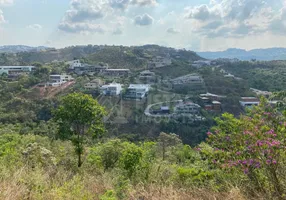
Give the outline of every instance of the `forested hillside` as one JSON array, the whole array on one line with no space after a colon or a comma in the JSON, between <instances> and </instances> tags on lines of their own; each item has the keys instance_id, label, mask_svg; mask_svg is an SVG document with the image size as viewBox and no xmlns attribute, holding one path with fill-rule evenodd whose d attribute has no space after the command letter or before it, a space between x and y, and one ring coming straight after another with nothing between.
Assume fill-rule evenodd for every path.
<instances>
[{"instance_id":1,"label":"forested hillside","mask_svg":"<svg viewBox=\"0 0 286 200\"><path fill-rule=\"evenodd\" d=\"M201 59L195 52L183 50L176 50L172 48L161 47L156 45L150 45L134 47L116 46L98 46L89 45L87 46L74 46L68 47L61 49L51 49L45 50L38 52L29 52L7 53L0 53L0 65L14 65L31 64L35 62L45 63L49 63L55 61L67 61L75 59L83 59L87 62L94 64L101 62L107 63L111 66L117 68L123 68L136 69L146 67L147 62L150 58L158 56L165 56L168 54L173 59L179 58L188 61L193 61Z\"/></svg>"},{"instance_id":2,"label":"forested hillside","mask_svg":"<svg viewBox=\"0 0 286 200\"><path fill-rule=\"evenodd\" d=\"M250 87L268 91L278 91L285 90L286 86L286 61L271 61L265 62L261 61L253 62L242 61L240 62L223 64L222 67L224 69L228 72L247 81Z\"/></svg>"}]
</instances>

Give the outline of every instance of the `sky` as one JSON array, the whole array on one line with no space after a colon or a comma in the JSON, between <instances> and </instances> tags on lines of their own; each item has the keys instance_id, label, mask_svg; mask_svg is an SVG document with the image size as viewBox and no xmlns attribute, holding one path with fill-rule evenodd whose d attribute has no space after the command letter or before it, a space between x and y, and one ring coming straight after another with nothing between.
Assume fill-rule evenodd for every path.
<instances>
[{"instance_id":1,"label":"sky","mask_svg":"<svg viewBox=\"0 0 286 200\"><path fill-rule=\"evenodd\" d=\"M130 46L134 45L155 44L177 48L184 48L196 51L218 51L230 48L239 48L248 49L278 47L286 47L286 0L0 0L0 45L14 45L47 46L61 48L66 46L91 44L96 45L125 45Z\"/></svg>"}]
</instances>

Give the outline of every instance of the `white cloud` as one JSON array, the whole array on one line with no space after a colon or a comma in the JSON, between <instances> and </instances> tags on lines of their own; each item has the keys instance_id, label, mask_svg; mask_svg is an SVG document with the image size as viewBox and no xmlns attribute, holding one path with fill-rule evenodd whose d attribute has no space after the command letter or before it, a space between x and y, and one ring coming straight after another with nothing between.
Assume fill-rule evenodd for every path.
<instances>
[{"instance_id":1,"label":"white cloud","mask_svg":"<svg viewBox=\"0 0 286 200\"><path fill-rule=\"evenodd\" d=\"M12 5L14 2L14 0L0 0L0 5L4 5L4 6L8 5Z\"/></svg>"},{"instance_id":2,"label":"white cloud","mask_svg":"<svg viewBox=\"0 0 286 200\"><path fill-rule=\"evenodd\" d=\"M110 0L109 3L112 8L124 10L131 6L131 5L136 6L142 7L145 6L154 6L158 5L157 0Z\"/></svg>"},{"instance_id":3,"label":"white cloud","mask_svg":"<svg viewBox=\"0 0 286 200\"><path fill-rule=\"evenodd\" d=\"M35 30L41 30L42 28L43 27L39 24L30 24L32 25L28 25L27 28Z\"/></svg>"},{"instance_id":4,"label":"white cloud","mask_svg":"<svg viewBox=\"0 0 286 200\"><path fill-rule=\"evenodd\" d=\"M0 10L0 24L5 22L5 20L2 10Z\"/></svg>"},{"instance_id":5,"label":"white cloud","mask_svg":"<svg viewBox=\"0 0 286 200\"><path fill-rule=\"evenodd\" d=\"M104 33L105 31L103 27L104 26L99 24L83 23L72 23L64 22L59 24L59 29L66 32L71 33L91 33L89 32L98 33Z\"/></svg>"},{"instance_id":6,"label":"white cloud","mask_svg":"<svg viewBox=\"0 0 286 200\"><path fill-rule=\"evenodd\" d=\"M134 20L134 24L140 26L145 26L152 25L154 21L154 19L149 15L145 13L146 14L136 16Z\"/></svg>"},{"instance_id":7,"label":"white cloud","mask_svg":"<svg viewBox=\"0 0 286 200\"><path fill-rule=\"evenodd\" d=\"M192 20L196 25L193 30L197 33L209 37L242 37L247 35L251 35L258 34L262 32L266 32L272 23L272 29L279 29L282 25L282 30L284 30L282 24L279 24L277 20L274 20L274 16L272 6L276 3L280 2L280 0L267 0L263 1L259 0L213 0L207 5L205 4L193 7L186 8L186 12L185 17ZM275 18L283 18L282 10L280 16Z\"/></svg>"},{"instance_id":8,"label":"white cloud","mask_svg":"<svg viewBox=\"0 0 286 200\"><path fill-rule=\"evenodd\" d=\"M176 34L180 33L180 31L174 28L168 28L167 31L167 33L172 34Z\"/></svg>"},{"instance_id":9,"label":"white cloud","mask_svg":"<svg viewBox=\"0 0 286 200\"><path fill-rule=\"evenodd\" d=\"M120 28L117 28L111 32L113 33L111 34L116 35L122 35L123 33L123 32Z\"/></svg>"}]
</instances>

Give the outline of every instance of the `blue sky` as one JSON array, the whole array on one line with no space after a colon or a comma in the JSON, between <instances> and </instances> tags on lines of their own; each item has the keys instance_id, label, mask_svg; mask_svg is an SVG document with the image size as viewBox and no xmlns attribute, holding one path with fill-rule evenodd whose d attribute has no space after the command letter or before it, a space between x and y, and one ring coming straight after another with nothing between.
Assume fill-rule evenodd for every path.
<instances>
[{"instance_id":1,"label":"blue sky","mask_svg":"<svg viewBox=\"0 0 286 200\"><path fill-rule=\"evenodd\" d=\"M198 51L215 50L223 50L229 48L243 48L247 49L277 47L286 47L286 0L161 0L0 0L0 45L21 44L35 46L43 45L57 47L62 47L74 45L97 44L135 45L156 44L178 48L185 48Z\"/></svg>"}]
</instances>

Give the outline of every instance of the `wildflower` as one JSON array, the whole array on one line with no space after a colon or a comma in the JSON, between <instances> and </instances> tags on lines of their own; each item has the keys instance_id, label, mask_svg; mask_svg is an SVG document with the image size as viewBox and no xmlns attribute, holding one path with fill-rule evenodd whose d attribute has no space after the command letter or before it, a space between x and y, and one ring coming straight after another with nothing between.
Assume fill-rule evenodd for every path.
<instances>
[{"instance_id":1,"label":"wildflower","mask_svg":"<svg viewBox=\"0 0 286 200\"><path fill-rule=\"evenodd\" d=\"M271 164L271 160L267 159L269 160L266 160L266 162L268 165Z\"/></svg>"},{"instance_id":2,"label":"wildflower","mask_svg":"<svg viewBox=\"0 0 286 200\"><path fill-rule=\"evenodd\" d=\"M245 169L244 170L244 174L248 174L249 173L249 169L247 168Z\"/></svg>"},{"instance_id":3,"label":"wildflower","mask_svg":"<svg viewBox=\"0 0 286 200\"><path fill-rule=\"evenodd\" d=\"M244 165L248 164L247 163L247 161L245 160L241 163Z\"/></svg>"},{"instance_id":4,"label":"wildflower","mask_svg":"<svg viewBox=\"0 0 286 200\"><path fill-rule=\"evenodd\" d=\"M241 152L236 152L236 155L241 155Z\"/></svg>"},{"instance_id":5,"label":"wildflower","mask_svg":"<svg viewBox=\"0 0 286 200\"><path fill-rule=\"evenodd\" d=\"M275 160L272 161L273 164L277 164L277 161Z\"/></svg>"}]
</instances>

